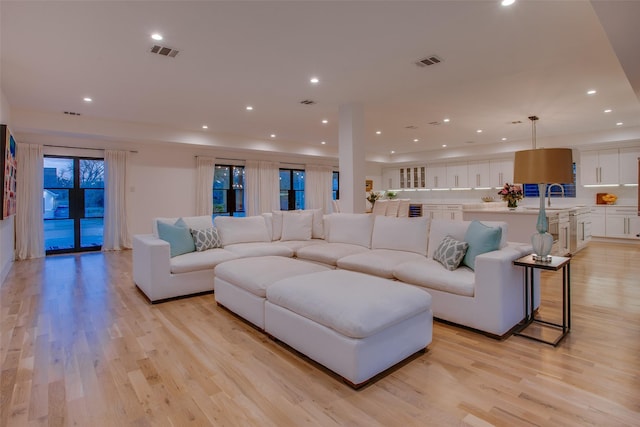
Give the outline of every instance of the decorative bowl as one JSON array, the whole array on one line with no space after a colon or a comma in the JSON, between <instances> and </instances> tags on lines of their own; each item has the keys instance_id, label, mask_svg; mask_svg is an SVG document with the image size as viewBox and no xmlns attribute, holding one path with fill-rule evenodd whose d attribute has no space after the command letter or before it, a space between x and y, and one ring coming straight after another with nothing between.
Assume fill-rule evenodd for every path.
<instances>
[{"instance_id":1,"label":"decorative bowl","mask_svg":"<svg viewBox=\"0 0 640 427\"><path fill-rule=\"evenodd\" d=\"M481 200L484 202L493 202L494 200L494 198L489 196L486 196L481 198Z\"/></svg>"}]
</instances>

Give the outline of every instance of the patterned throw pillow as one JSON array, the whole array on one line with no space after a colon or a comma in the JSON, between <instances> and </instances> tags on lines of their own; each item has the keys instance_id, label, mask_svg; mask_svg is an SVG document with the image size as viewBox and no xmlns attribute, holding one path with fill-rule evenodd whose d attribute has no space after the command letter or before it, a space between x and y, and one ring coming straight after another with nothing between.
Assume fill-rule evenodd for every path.
<instances>
[{"instance_id":1,"label":"patterned throw pillow","mask_svg":"<svg viewBox=\"0 0 640 427\"><path fill-rule=\"evenodd\" d=\"M204 251L209 249L221 247L221 240L215 227L204 229L198 230L193 228L191 231L195 245L197 251Z\"/></svg>"},{"instance_id":2,"label":"patterned throw pillow","mask_svg":"<svg viewBox=\"0 0 640 427\"><path fill-rule=\"evenodd\" d=\"M456 270L462 261L469 246L468 243L459 241L448 235L441 241L441 243L433 254L433 259L439 262L449 270Z\"/></svg>"}]
</instances>

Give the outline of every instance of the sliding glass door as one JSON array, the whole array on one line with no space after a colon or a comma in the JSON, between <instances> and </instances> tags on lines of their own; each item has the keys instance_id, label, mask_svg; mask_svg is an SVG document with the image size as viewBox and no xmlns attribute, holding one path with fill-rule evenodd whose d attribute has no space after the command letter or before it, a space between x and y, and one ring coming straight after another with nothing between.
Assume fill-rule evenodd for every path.
<instances>
[{"instance_id":1,"label":"sliding glass door","mask_svg":"<svg viewBox=\"0 0 640 427\"><path fill-rule=\"evenodd\" d=\"M47 254L100 250L103 242L104 192L104 159L68 157L59 157L47 156L44 160L44 179L43 202L44 229L45 249Z\"/></svg>"}]
</instances>

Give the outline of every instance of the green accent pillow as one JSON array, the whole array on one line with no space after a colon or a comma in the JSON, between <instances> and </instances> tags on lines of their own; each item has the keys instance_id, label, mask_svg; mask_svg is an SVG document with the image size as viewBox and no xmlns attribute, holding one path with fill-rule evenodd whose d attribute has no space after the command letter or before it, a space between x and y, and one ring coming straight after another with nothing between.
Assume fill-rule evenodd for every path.
<instances>
[{"instance_id":1,"label":"green accent pillow","mask_svg":"<svg viewBox=\"0 0 640 427\"><path fill-rule=\"evenodd\" d=\"M195 251L195 245L191 234L189 228L181 217L174 225L160 221L157 222L158 234L159 238L166 241L170 244L170 255L171 257Z\"/></svg>"},{"instance_id":2,"label":"green accent pillow","mask_svg":"<svg viewBox=\"0 0 640 427\"><path fill-rule=\"evenodd\" d=\"M465 234L464 241L468 243L469 246L463 260L463 264L475 270L475 257L481 254L499 249L502 236L502 227L490 227L474 219L470 224Z\"/></svg>"}]
</instances>

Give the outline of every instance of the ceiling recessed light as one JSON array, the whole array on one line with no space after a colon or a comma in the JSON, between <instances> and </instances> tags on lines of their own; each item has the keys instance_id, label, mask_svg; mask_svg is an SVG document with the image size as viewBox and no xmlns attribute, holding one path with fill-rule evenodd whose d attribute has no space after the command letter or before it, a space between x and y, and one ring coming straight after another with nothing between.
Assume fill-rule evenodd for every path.
<instances>
[{"instance_id":1,"label":"ceiling recessed light","mask_svg":"<svg viewBox=\"0 0 640 427\"><path fill-rule=\"evenodd\" d=\"M253 107L251 106L246 106L246 110L248 111L252 111L253 109Z\"/></svg>"},{"instance_id":2,"label":"ceiling recessed light","mask_svg":"<svg viewBox=\"0 0 640 427\"><path fill-rule=\"evenodd\" d=\"M612 109L606 109L605 108L604 113L611 113L612 111Z\"/></svg>"},{"instance_id":3,"label":"ceiling recessed light","mask_svg":"<svg viewBox=\"0 0 640 427\"><path fill-rule=\"evenodd\" d=\"M271 134L270 137L272 138L276 138L276 134Z\"/></svg>"},{"instance_id":4,"label":"ceiling recessed light","mask_svg":"<svg viewBox=\"0 0 640 427\"><path fill-rule=\"evenodd\" d=\"M589 95L593 95L597 93L597 91L595 90L588 90L587 93Z\"/></svg>"},{"instance_id":5,"label":"ceiling recessed light","mask_svg":"<svg viewBox=\"0 0 640 427\"><path fill-rule=\"evenodd\" d=\"M151 38L154 40L159 41L163 40L163 36L162 35L158 33L155 33L151 35Z\"/></svg>"},{"instance_id":6,"label":"ceiling recessed light","mask_svg":"<svg viewBox=\"0 0 640 427\"><path fill-rule=\"evenodd\" d=\"M208 129L208 125L202 125L202 129Z\"/></svg>"},{"instance_id":7,"label":"ceiling recessed light","mask_svg":"<svg viewBox=\"0 0 640 427\"><path fill-rule=\"evenodd\" d=\"M323 145L326 145L326 141L321 141L322 146Z\"/></svg>"},{"instance_id":8,"label":"ceiling recessed light","mask_svg":"<svg viewBox=\"0 0 640 427\"><path fill-rule=\"evenodd\" d=\"M83 100L86 102L92 102L92 98L88 97L84 97Z\"/></svg>"},{"instance_id":9,"label":"ceiling recessed light","mask_svg":"<svg viewBox=\"0 0 640 427\"><path fill-rule=\"evenodd\" d=\"M442 144L442 147L445 148L447 147L447 144Z\"/></svg>"},{"instance_id":10,"label":"ceiling recessed light","mask_svg":"<svg viewBox=\"0 0 640 427\"><path fill-rule=\"evenodd\" d=\"M390 154L395 154L395 152L396 151L392 150L391 149Z\"/></svg>"},{"instance_id":11,"label":"ceiling recessed light","mask_svg":"<svg viewBox=\"0 0 640 427\"><path fill-rule=\"evenodd\" d=\"M328 120L327 119L323 119L322 122L324 124L328 124Z\"/></svg>"},{"instance_id":12,"label":"ceiling recessed light","mask_svg":"<svg viewBox=\"0 0 640 427\"><path fill-rule=\"evenodd\" d=\"M509 6L515 3L515 0L502 0L501 3L502 6Z\"/></svg>"},{"instance_id":13,"label":"ceiling recessed light","mask_svg":"<svg viewBox=\"0 0 640 427\"><path fill-rule=\"evenodd\" d=\"M377 132L376 130L376 134L379 135L382 133L379 129Z\"/></svg>"},{"instance_id":14,"label":"ceiling recessed light","mask_svg":"<svg viewBox=\"0 0 640 427\"><path fill-rule=\"evenodd\" d=\"M443 122L447 123L450 122L450 119L448 118L445 118L444 117Z\"/></svg>"},{"instance_id":15,"label":"ceiling recessed light","mask_svg":"<svg viewBox=\"0 0 640 427\"><path fill-rule=\"evenodd\" d=\"M481 129L476 130L477 133L481 133L484 131Z\"/></svg>"},{"instance_id":16,"label":"ceiling recessed light","mask_svg":"<svg viewBox=\"0 0 640 427\"><path fill-rule=\"evenodd\" d=\"M419 142L419 139L415 138L417 139L413 139L413 142Z\"/></svg>"},{"instance_id":17,"label":"ceiling recessed light","mask_svg":"<svg viewBox=\"0 0 640 427\"><path fill-rule=\"evenodd\" d=\"M311 77L313 78L310 78L310 83L314 84L318 84L319 82L319 78L315 77Z\"/></svg>"},{"instance_id":18,"label":"ceiling recessed light","mask_svg":"<svg viewBox=\"0 0 640 427\"><path fill-rule=\"evenodd\" d=\"M503 141L506 141L507 139L508 138L504 137L500 139Z\"/></svg>"},{"instance_id":19,"label":"ceiling recessed light","mask_svg":"<svg viewBox=\"0 0 640 427\"><path fill-rule=\"evenodd\" d=\"M620 126L623 125L623 122L618 122L617 121L616 126Z\"/></svg>"}]
</instances>

